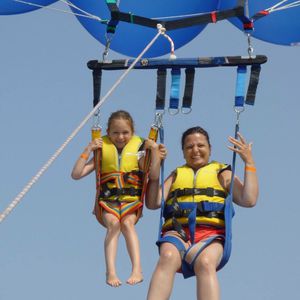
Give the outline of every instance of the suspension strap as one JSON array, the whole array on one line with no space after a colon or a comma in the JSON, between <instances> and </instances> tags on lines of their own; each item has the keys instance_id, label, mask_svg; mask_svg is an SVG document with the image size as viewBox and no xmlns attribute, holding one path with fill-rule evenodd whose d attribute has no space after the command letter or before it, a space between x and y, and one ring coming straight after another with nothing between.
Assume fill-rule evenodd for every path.
<instances>
[{"instance_id":1,"label":"suspension strap","mask_svg":"<svg viewBox=\"0 0 300 300\"><path fill-rule=\"evenodd\" d=\"M234 180L236 165L236 152L233 152L232 163L232 172L230 186L229 194L226 198L224 204L224 210L225 230L225 234L224 249L222 258L217 270L220 270L228 261L231 253L232 231L232 217L234 216L233 197ZM243 111L237 110L236 109L237 119L236 117L235 133L234 135L237 140L238 136L237 134L239 131L239 119L240 113Z\"/></svg>"},{"instance_id":2,"label":"suspension strap","mask_svg":"<svg viewBox=\"0 0 300 300\"><path fill-rule=\"evenodd\" d=\"M96 186L97 196L100 192L101 180L101 158L102 152L101 154L101 149L96 149L98 150L94 150L94 161L96 180ZM102 132L102 130L100 126L94 125L92 128L91 133L92 131L92 140L98 139L101 138ZM98 197L95 198L98 199Z\"/></svg>"},{"instance_id":3,"label":"suspension strap","mask_svg":"<svg viewBox=\"0 0 300 300\"><path fill-rule=\"evenodd\" d=\"M156 111L163 111L165 110L166 94L166 81L167 73L166 69L159 68L157 71L157 84L156 103Z\"/></svg>"},{"instance_id":4,"label":"suspension strap","mask_svg":"<svg viewBox=\"0 0 300 300\"><path fill-rule=\"evenodd\" d=\"M100 69L94 69L92 73L93 77L93 106L95 107L98 103L100 99L101 92L101 88L102 70Z\"/></svg>"},{"instance_id":5,"label":"suspension strap","mask_svg":"<svg viewBox=\"0 0 300 300\"><path fill-rule=\"evenodd\" d=\"M181 111L185 114L189 113L193 109L191 109L193 93L194 84L195 68L186 68L185 71L186 76L185 85L184 95L183 98Z\"/></svg>"},{"instance_id":6,"label":"suspension strap","mask_svg":"<svg viewBox=\"0 0 300 300\"><path fill-rule=\"evenodd\" d=\"M255 101L256 94L257 88L259 82L259 78L261 69L261 65L252 65L251 67L251 71L249 83L247 93L246 100L246 104L250 105L254 105Z\"/></svg>"},{"instance_id":7,"label":"suspension strap","mask_svg":"<svg viewBox=\"0 0 300 300\"><path fill-rule=\"evenodd\" d=\"M114 34L117 26L119 22L118 13L119 13L119 9L116 0L106 0L106 2L107 6L111 13L111 18L107 25L107 29L106 30L107 34Z\"/></svg>"},{"instance_id":8,"label":"suspension strap","mask_svg":"<svg viewBox=\"0 0 300 300\"><path fill-rule=\"evenodd\" d=\"M150 151L148 148L145 153L145 155L143 167L143 183L141 197L142 201L144 201L146 191L147 187L149 171L151 162ZM155 116L154 124L152 124L152 125L149 132L148 139L150 139L156 142L157 141L159 128L162 116L161 114L157 113Z\"/></svg>"},{"instance_id":9,"label":"suspension strap","mask_svg":"<svg viewBox=\"0 0 300 300\"><path fill-rule=\"evenodd\" d=\"M179 111L179 107L178 109L179 104L180 88L181 69L179 68L172 68L171 73L171 86L170 93L169 112L172 116L173 115L177 114Z\"/></svg>"},{"instance_id":10,"label":"suspension strap","mask_svg":"<svg viewBox=\"0 0 300 300\"><path fill-rule=\"evenodd\" d=\"M217 270L219 270L228 262L231 252L232 228L232 217L234 216L233 197L234 180L236 165L236 152L233 152L232 161L232 172L230 186L229 194L226 198L224 204L225 235L224 249L222 258ZM245 96L244 98L246 79L246 74L247 70L246 66L238 66L237 71L236 91L235 100L235 104L234 109L236 113L236 118L235 131L234 135L236 140L238 137L239 127L240 115L244 110L244 102Z\"/></svg>"},{"instance_id":11,"label":"suspension strap","mask_svg":"<svg viewBox=\"0 0 300 300\"><path fill-rule=\"evenodd\" d=\"M161 237L163 221L163 217L165 205L164 188L164 180L165 182L164 175L164 159L161 163L161 185L161 194L162 192L161 200L160 219L159 224L158 237L158 241ZM160 141L163 145L164 141L164 130L162 122L161 125L159 128L159 133Z\"/></svg>"}]
</instances>

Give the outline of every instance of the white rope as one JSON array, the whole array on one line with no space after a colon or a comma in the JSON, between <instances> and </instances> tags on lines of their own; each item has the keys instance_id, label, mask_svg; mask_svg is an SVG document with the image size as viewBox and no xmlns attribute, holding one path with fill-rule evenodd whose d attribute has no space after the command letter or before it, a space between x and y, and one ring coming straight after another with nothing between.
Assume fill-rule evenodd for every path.
<instances>
[{"instance_id":1,"label":"white rope","mask_svg":"<svg viewBox=\"0 0 300 300\"><path fill-rule=\"evenodd\" d=\"M76 9L81 12L85 15L90 17L94 19L98 19L101 20L101 18L86 11L81 8L80 8L71 2L72 1L66 0L60 0L58 1L66 4L67 4L67 5Z\"/></svg>"},{"instance_id":2,"label":"white rope","mask_svg":"<svg viewBox=\"0 0 300 300\"><path fill-rule=\"evenodd\" d=\"M282 5L288 1L289 0L283 0L281 1L269 8L266 9L264 9L270 13L277 11L283 10L296 7L300 5L300 1L295 1L291 3L289 3L285 5Z\"/></svg>"},{"instance_id":3,"label":"white rope","mask_svg":"<svg viewBox=\"0 0 300 300\"><path fill-rule=\"evenodd\" d=\"M46 6L42 5L26 1L20 0L12 0L12 1L28 5L36 7L43 8L49 10L56 11L64 13L87 18L96 20L102 23L105 23L106 21L107 20L103 20L97 16L93 15L78 8L76 8L84 13L84 14L75 13L71 11L55 8L56 7ZM62 0L58 0L61 2L66 3L66 2Z\"/></svg>"},{"instance_id":4,"label":"white rope","mask_svg":"<svg viewBox=\"0 0 300 300\"><path fill-rule=\"evenodd\" d=\"M278 10L282 10L296 7L300 5L300 1L295 1L295 2L288 4L282 7L277 9Z\"/></svg>"},{"instance_id":5,"label":"white rope","mask_svg":"<svg viewBox=\"0 0 300 300\"><path fill-rule=\"evenodd\" d=\"M157 17L152 17L150 18L156 20L160 20L177 19L185 18L190 17L199 16L209 13L207 12L200 12L198 13L191 14L179 15L173 16Z\"/></svg>"},{"instance_id":6,"label":"white rope","mask_svg":"<svg viewBox=\"0 0 300 300\"><path fill-rule=\"evenodd\" d=\"M104 103L107 99L119 85L122 81L133 68L142 57L145 53L154 43L163 32L163 28L158 28L158 32L155 36L139 55L128 68L122 74L112 87L87 116L83 120L80 124L70 135L66 140L56 151L52 156L42 167L38 172L27 184L23 189L0 215L0 224L4 220L13 209L19 204L22 199L30 189L50 166L61 153L64 149L70 142L78 133L84 126L94 114Z\"/></svg>"}]
</instances>

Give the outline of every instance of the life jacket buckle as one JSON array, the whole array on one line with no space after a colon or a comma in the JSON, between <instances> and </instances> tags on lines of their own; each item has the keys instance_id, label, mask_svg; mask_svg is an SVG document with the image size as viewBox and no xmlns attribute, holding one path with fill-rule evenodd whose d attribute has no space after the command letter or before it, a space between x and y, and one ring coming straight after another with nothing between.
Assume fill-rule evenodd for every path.
<instances>
[{"instance_id":1,"label":"life jacket buckle","mask_svg":"<svg viewBox=\"0 0 300 300\"><path fill-rule=\"evenodd\" d=\"M186 196L190 196L195 194L195 188L184 188L183 190L183 194Z\"/></svg>"},{"instance_id":2,"label":"life jacket buckle","mask_svg":"<svg viewBox=\"0 0 300 300\"><path fill-rule=\"evenodd\" d=\"M105 189L104 191L103 189L103 195L105 198L109 198L111 195L111 191L109 189Z\"/></svg>"},{"instance_id":3,"label":"life jacket buckle","mask_svg":"<svg viewBox=\"0 0 300 300\"><path fill-rule=\"evenodd\" d=\"M215 192L214 188L209 187L207 188L206 189L206 195L209 197L214 197L215 196Z\"/></svg>"},{"instance_id":4,"label":"life jacket buckle","mask_svg":"<svg viewBox=\"0 0 300 300\"><path fill-rule=\"evenodd\" d=\"M136 189L134 187L130 187L128 190L129 193L127 193L131 196L136 196Z\"/></svg>"}]
</instances>

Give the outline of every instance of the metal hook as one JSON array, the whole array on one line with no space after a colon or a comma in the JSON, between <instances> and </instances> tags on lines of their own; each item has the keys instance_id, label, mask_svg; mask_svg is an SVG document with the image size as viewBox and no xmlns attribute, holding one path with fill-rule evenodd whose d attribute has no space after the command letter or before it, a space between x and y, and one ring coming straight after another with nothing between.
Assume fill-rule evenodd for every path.
<instances>
[{"instance_id":1,"label":"metal hook","mask_svg":"<svg viewBox=\"0 0 300 300\"><path fill-rule=\"evenodd\" d=\"M240 107L235 106L234 109L234 110L236 114L236 124L239 125L240 121L240 117L241 113L245 110L244 106L238 106Z\"/></svg>"},{"instance_id":2,"label":"metal hook","mask_svg":"<svg viewBox=\"0 0 300 300\"><path fill-rule=\"evenodd\" d=\"M163 126L163 122L162 122L164 111L162 112L156 112L155 114L154 125L158 128L162 128Z\"/></svg>"},{"instance_id":3,"label":"metal hook","mask_svg":"<svg viewBox=\"0 0 300 300\"><path fill-rule=\"evenodd\" d=\"M108 35L106 32L105 37L106 41L105 48L102 55L103 62L105 62L108 55L111 43L111 41L112 39L108 37Z\"/></svg>"},{"instance_id":4,"label":"metal hook","mask_svg":"<svg viewBox=\"0 0 300 300\"><path fill-rule=\"evenodd\" d=\"M249 59L250 58L252 58L253 57L254 49L251 42L251 34L249 33L247 33L248 50Z\"/></svg>"},{"instance_id":5,"label":"metal hook","mask_svg":"<svg viewBox=\"0 0 300 300\"><path fill-rule=\"evenodd\" d=\"M181 109L181 113L185 114L189 114L192 110L192 108L190 107L182 107Z\"/></svg>"},{"instance_id":6,"label":"metal hook","mask_svg":"<svg viewBox=\"0 0 300 300\"><path fill-rule=\"evenodd\" d=\"M100 127L100 108L98 108L94 114L93 123L93 127Z\"/></svg>"},{"instance_id":7,"label":"metal hook","mask_svg":"<svg viewBox=\"0 0 300 300\"><path fill-rule=\"evenodd\" d=\"M169 114L173 116L178 114L179 113L179 109L178 108L174 109L176 108L168 108L168 110Z\"/></svg>"}]
</instances>

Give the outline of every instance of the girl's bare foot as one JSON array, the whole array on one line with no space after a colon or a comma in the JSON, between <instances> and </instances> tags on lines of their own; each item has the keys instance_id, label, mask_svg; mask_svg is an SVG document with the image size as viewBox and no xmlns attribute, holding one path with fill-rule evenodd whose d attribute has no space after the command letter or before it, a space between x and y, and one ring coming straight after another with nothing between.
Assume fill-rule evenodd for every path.
<instances>
[{"instance_id":1,"label":"girl's bare foot","mask_svg":"<svg viewBox=\"0 0 300 300\"><path fill-rule=\"evenodd\" d=\"M107 273L106 276L106 283L111 286L114 287L119 287L122 283L119 278L118 278L116 274L112 273L114 274Z\"/></svg>"},{"instance_id":2,"label":"girl's bare foot","mask_svg":"<svg viewBox=\"0 0 300 300\"><path fill-rule=\"evenodd\" d=\"M138 271L137 272L133 271L130 276L127 280L126 283L131 284L129 285L134 285L139 283L143 281L143 276L142 272Z\"/></svg>"}]
</instances>

